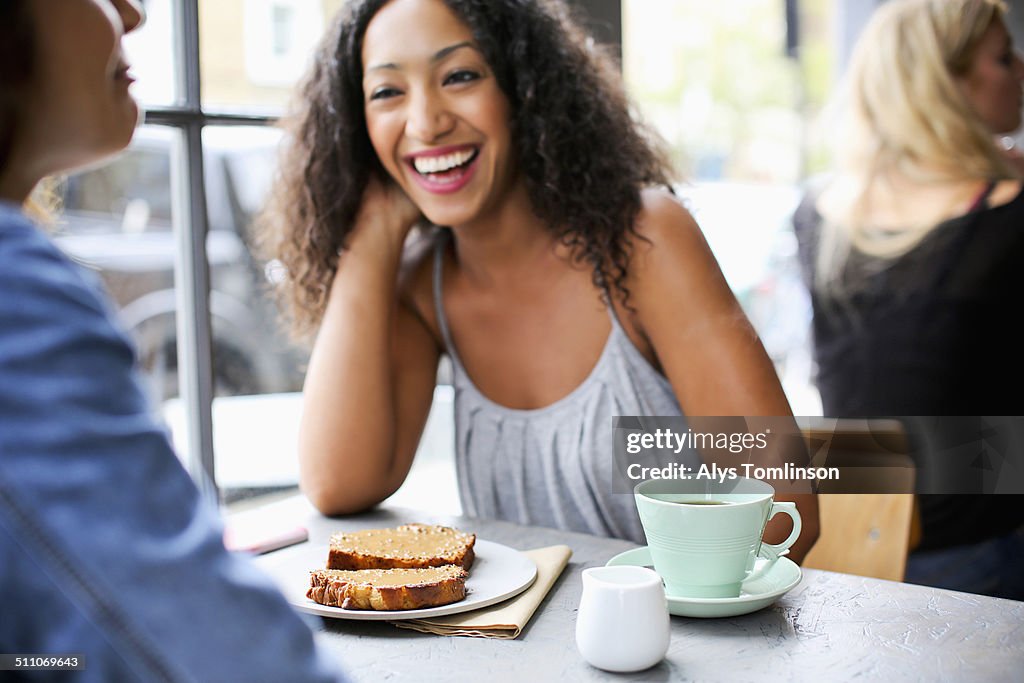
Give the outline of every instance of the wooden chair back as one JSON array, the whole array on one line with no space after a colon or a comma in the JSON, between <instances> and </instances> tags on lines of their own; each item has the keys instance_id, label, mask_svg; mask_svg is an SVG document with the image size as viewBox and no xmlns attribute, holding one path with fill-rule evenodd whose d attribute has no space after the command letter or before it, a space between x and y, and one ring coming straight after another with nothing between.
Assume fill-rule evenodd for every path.
<instances>
[{"instance_id":1,"label":"wooden chair back","mask_svg":"<svg viewBox=\"0 0 1024 683\"><path fill-rule=\"evenodd\" d=\"M818 495L820 516L820 536L802 566L896 581L903 581L908 552L919 538L920 530L913 493L822 493ZM903 466L886 469L896 474L885 476L910 476L912 486L913 468L905 433L899 421L838 420L833 429L818 425L802 429L812 457L823 448L828 449L830 459L836 456L847 462L894 463ZM905 481L899 481L900 491L912 490Z\"/></svg>"}]
</instances>

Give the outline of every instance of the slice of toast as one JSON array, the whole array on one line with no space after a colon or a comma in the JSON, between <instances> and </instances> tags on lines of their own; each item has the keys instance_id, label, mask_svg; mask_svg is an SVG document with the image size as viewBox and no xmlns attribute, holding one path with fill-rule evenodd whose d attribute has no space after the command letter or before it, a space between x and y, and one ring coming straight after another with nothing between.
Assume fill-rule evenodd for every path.
<instances>
[{"instance_id":1,"label":"slice of toast","mask_svg":"<svg viewBox=\"0 0 1024 683\"><path fill-rule=\"evenodd\" d=\"M341 570L410 568L435 567L445 565L457 565L467 570L471 568L474 558L475 534L467 533L443 526L418 524L409 524L393 528L368 530L335 534L331 536L327 568Z\"/></svg>"},{"instance_id":2,"label":"slice of toast","mask_svg":"<svg viewBox=\"0 0 1024 683\"><path fill-rule=\"evenodd\" d=\"M449 604L463 599L466 593L465 584L468 573L456 564L437 567L408 569L316 570L310 572L310 586L306 596L319 604L353 610L368 610L389 611L418 609Z\"/></svg>"}]
</instances>

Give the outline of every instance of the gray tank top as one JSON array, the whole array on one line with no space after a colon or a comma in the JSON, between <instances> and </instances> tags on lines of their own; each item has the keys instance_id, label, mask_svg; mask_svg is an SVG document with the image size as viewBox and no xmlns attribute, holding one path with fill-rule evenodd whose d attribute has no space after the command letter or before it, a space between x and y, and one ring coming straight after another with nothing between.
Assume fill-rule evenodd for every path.
<instances>
[{"instance_id":1,"label":"gray tank top","mask_svg":"<svg viewBox=\"0 0 1024 683\"><path fill-rule=\"evenodd\" d=\"M611 330L602 354L588 377L568 395L546 407L529 410L513 409L495 403L482 394L465 371L452 339L443 307L443 255L451 234L446 230L435 246L433 293L438 324L453 368L456 471L462 508L467 515L629 539L641 544L645 542L632 494L612 494L612 416L674 416L682 414L669 381L650 365L629 339L610 306Z\"/></svg>"}]
</instances>

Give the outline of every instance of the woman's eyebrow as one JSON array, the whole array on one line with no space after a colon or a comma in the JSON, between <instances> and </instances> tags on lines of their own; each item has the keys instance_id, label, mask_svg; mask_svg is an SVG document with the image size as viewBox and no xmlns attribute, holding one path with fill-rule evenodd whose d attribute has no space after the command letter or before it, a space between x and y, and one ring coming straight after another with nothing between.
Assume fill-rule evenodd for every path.
<instances>
[{"instance_id":1,"label":"woman's eyebrow","mask_svg":"<svg viewBox=\"0 0 1024 683\"><path fill-rule=\"evenodd\" d=\"M477 47L470 41L465 41L442 48L432 56L430 61L433 63L439 62L455 51L463 48L467 48L479 51ZM372 65L366 68L367 72L379 70L400 70L401 66L399 63L391 62Z\"/></svg>"},{"instance_id":2,"label":"woman's eyebrow","mask_svg":"<svg viewBox=\"0 0 1024 683\"><path fill-rule=\"evenodd\" d=\"M442 60L450 54L462 48L467 48L479 51L474 44L468 41L464 41L441 49L432 57L431 61L435 63Z\"/></svg>"}]
</instances>

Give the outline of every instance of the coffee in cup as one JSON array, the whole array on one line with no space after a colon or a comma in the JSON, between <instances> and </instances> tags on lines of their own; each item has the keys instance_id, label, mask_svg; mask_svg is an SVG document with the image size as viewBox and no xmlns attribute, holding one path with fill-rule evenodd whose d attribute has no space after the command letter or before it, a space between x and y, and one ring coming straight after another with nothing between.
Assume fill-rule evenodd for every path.
<instances>
[{"instance_id":1,"label":"coffee in cup","mask_svg":"<svg viewBox=\"0 0 1024 683\"><path fill-rule=\"evenodd\" d=\"M633 489L639 515L648 543L655 570L664 580L668 595L672 597L726 598L739 596L742 582L764 575L800 536L801 518L793 502L774 502L774 488L763 481L745 478L724 480L694 479L650 480L639 484ZM766 523L780 511L793 518L794 528L784 543L775 545L761 542Z\"/></svg>"}]
</instances>

